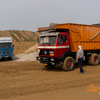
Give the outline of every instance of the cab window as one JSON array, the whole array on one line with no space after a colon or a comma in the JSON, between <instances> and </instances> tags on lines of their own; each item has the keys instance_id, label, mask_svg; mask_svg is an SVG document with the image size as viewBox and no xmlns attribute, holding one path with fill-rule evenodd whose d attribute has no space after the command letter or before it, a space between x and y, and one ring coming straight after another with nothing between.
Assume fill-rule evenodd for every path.
<instances>
[{"instance_id":1,"label":"cab window","mask_svg":"<svg viewBox=\"0 0 100 100\"><path fill-rule=\"evenodd\" d=\"M66 35L61 35L61 42L67 42L67 38Z\"/></svg>"},{"instance_id":2,"label":"cab window","mask_svg":"<svg viewBox=\"0 0 100 100\"><path fill-rule=\"evenodd\" d=\"M58 43L60 46L61 42L67 42L67 38L66 35L58 35Z\"/></svg>"}]
</instances>

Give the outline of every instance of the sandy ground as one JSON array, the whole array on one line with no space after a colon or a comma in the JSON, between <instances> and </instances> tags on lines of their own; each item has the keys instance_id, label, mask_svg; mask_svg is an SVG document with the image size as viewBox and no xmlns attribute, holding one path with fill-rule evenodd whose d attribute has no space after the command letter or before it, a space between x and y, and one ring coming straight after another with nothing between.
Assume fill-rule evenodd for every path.
<instances>
[{"instance_id":1,"label":"sandy ground","mask_svg":"<svg viewBox=\"0 0 100 100\"><path fill-rule=\"evenodd\" d=\"M96 66L92 66L86 65L84 63L84 68L83 66L85 73L83 74L79 74L79 69L77 65L76 64L76 68L72 71L68 71L70 72L63 71L61 67L57 67L53 69L49 70L48 70L41 64L40 64L36 61L24 61L26 62L20 61L0 61L0 100L68 100L66 99L71 100L100 100L100 96L99 94L100 90L98 88L97 92L87 92L87 89L90 84L92 84L97 87L100 87L100 65Z\"/></svg>"}]
</instances>

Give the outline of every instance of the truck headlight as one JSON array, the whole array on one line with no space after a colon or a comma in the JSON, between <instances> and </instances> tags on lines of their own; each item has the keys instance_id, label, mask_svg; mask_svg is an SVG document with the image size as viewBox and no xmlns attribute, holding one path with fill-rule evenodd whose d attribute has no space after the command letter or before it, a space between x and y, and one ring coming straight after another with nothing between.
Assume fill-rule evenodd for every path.
<instances>
[{"instance_id":1,"label":"truck headlight","mask_svg":"<svg viewBox=\"0 0 100 100\"><path fill-rule=\"evenodd\" d=\"M38 59L39 60L40 60L39 56Z\"/></svg>"},{"instance_id":2,"label":"truck headlight","mask_svg":"<svg viewBox=\"0 0 100 100\"><path fill-rule=\"evenodd\" d=\"M11 55L11 57L14 57L14 55Z\"/></svg>"},{"instance_id":3,"label":"truck headlight","mask_svg":"<svg viewBox=\"0 0 100 100\"><path fill-rule=\"evenodd\" d=\"M51 61L54 61L53 57L52 59L51 57Z\"/></svg>"}]
</instances>

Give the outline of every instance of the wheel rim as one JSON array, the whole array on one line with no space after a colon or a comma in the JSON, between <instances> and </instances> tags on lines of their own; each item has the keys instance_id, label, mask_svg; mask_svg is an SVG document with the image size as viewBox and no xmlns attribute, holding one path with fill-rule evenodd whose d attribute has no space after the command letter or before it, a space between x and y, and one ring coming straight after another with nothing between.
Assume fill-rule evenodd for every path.
<instances>
[{"instance_id":1,"label":"wheel rim","mask_svg":"<svg viewBox=\"0 0 100 100\"><path fill-rule=\"evenodd\" d=\"M95 59L94 60L95 64L97 64L99 60L97 56L93 58Z\"/></svg>"},{"instance_id":2,"label":"wheel rim","mask_svg":"<svg viewBox=\"0 0 100 100\"><path fill-rule=\"evenodd\" d=\"M73 65L72 61L68 61L67 64L67 65L69 68L73 66Z\"/></svg>"}]
</instances>

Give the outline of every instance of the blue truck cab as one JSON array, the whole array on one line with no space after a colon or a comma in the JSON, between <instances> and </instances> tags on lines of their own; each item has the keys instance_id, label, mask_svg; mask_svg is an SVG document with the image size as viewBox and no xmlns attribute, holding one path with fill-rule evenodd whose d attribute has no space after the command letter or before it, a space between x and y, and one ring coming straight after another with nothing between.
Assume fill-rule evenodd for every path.
<instances>
[{"instance_id":1,"label":"blue truck cab","mask_svg":"<svg viewBox=\"0 0 100 100\"><path fill-rule=\"evenodd\" d=\"M10 37L0 37L0 59L7 58L10 60L13 59L14 55L13 53L13 49L12 38Z\"/></svg>"}]
</instances>

